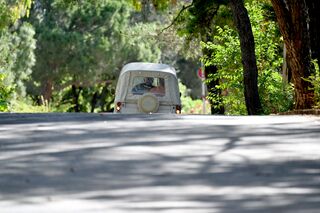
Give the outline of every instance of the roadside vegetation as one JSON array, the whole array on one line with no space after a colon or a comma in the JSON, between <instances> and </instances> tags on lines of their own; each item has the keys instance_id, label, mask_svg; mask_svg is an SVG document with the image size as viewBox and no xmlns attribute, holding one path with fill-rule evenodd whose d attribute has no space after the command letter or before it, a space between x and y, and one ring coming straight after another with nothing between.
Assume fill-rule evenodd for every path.
<instances>
[{"instance_id":1,"label":"roadside vegetation","mask_svg":"<svg viewBox=\"0 0 320 213\"><path fill-rule=\"evenodd\" d=\"M232 115L272 114L298 109L320 108L319 44L316 12L320 4L307 1L297 4L304 12L308 11L308 17L287 11L292 20L298 20L303 32L295 31L295 35L300 33L306 44L302 50L291 41L288 29L281 25L283 8L280 0L226 0L222 1L212 0L177 1L167 0L106 0L86 1L64 0L18 0L10 1L0 0L0 112L109 112L113 110L114 91L120 69L124 64L135 61L160 62L174 66L178 72L183 107L182 112L189 114L202 113L201 82L196 73L203 64L206 71L207 98L206 113ZM244 41L242 29L244 25L252 31L252 41ZM298 59L302 63L294 64L293 58ZM310 23L310 30L303 27ZM245 13L249 19L240 15ZM298 51L302 54L292 54Z\"/></svg>"}]
</instances>

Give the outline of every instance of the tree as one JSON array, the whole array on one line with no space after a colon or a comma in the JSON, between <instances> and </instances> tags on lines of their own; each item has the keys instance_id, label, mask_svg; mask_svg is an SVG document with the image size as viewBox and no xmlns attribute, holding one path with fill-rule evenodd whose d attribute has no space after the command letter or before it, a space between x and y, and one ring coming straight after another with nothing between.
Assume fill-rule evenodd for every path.
<instances>
[{"instance_id":1,"label":"tree","mask_svg":"<svg viewBox=\"0 0 320 213\"><path fill-rule=\"evenodd\" d=\"M28 13L32 2L31 0L16 0L12 1L0 0L0 111L8 110L9 102L14 92L14 84L18 85L21 92L21 81L25 79L27 73L33 65L32 56L33 58L33 49L32 27L25 25L21 27L15 25L18 19ZM19 66L19 62L26 63L24 67ZM19 61L23 58L26 61ZM21 31L27 31L24 33ZM27 41L30 41L29 45Z\"/></svg>"},{"instance_id":2,"label":"tree","mask_svg":"<svg viewBox=\"0 0 320 213\"><path fill-rule=\"evenodd\" d=\"M101 94L98 94L101 87L109 89L110 84L114 82L118 74L119 69L127 62L141 60L155 61L159 59L159 51L156 43L143 36L154 27L151 25L130 25L133 9L124 1L114 0L82 1L84 2L73 1L69 2L57 0L53 1L45 0L37 0L32 10L31 16L29 20L35 26L37 42L36 55L37 60L34 68L31 81L29 83L29 92L34 96L38 96L38 102L43 97L44 103L50 102L55 98L56 103L60 101L74 105L70 108L76 111L83 109L87 111L88 106L81 108L80 105L88 105L88 103L93 103L91 107L103 102L95 99L99 98L107 100L106 95L111 95L103 88ZM61 98L69 98L71 93L71 100L61 100ZM92 91L93 87L98 91ZM144 38L144 42L140 41Z\"/></svg>"},{"instance_id":3,"label":"tree","mask_svg":"<svg viewBox=\"0 0 320 213\"><path fill-rule=\"evenodd\" d=\"M15 62L12 67L11 71L12 79L15 85L15 91L18 96L23 97L26 95L25 86L25 81L29 79L32 72L32 69L35 63L35 56L34 51L36 47L36 41L34 37L35 32L32 26L28 23L24 21L19 27L17 31L13 36L13 43L15 51L14 50L15 54L10 53L14 56Z\"/></svg>"},{"instance_id":4,"label":"tree","mask_svg":"<svg viewBox=\"0 0 320 213\"><path fill-rule=\"evenodd\" d=\"M318 26L318 25L320 22L320 18L318 14L320 10L320 2L318 1L310 0L306 0L307 8L308 6L309 24L310 39L312 55L312 59L316 59L318 63L319 66L320 64L320 29Z\"/></svg>"},{"instance_id":5,"label":"tree","mask_svg":"<svg viewBox=\"0 0 320 213\"><path fill-rule=\"evenodd\" d=\"M5 76L0 70L0 112L7 111L8 111L9 105L8 101L12 92L10 86L6 85L4 81L5 77Z\"/></svg>"},{"instance_id":6,"label":"tree","mask_svg":"<svg viewBox=\"0 0 320 213\"><path fill-rule=\"evenodd\" d=\"M286 111L292 107L293 99L291 86L283 82L279 71L282 61L281 48L280 46L281 42L277 27L276 21L268 18L265 13L265 5L259 1L245 4L250 17L252 29L255 40L255 48L258 71L258 87L264 114L275 113ZM236 29L226 25L224 27L216 26L216 33L213 42L208 42L203 44L210 54L204 60L207 66L214 65L218 68L216 74L211 76L211 79L221 79L218 87L223 93L222 99L226 110L226 114L246 114L246 110L244 98L243 71L243 67L241 61L241 52L240 48L239 35Z\"/></svg>"},{"instance_id":7,"label":"tree","mask_svg":"<svg viewBox=\"0 0 320 213\"><path fill-rule=\"evenodd\" d=\"M213 17L216 15L220 5L227 4L230 6L234 16L234 22L239 32L242 55L242 59L244 68L245 102L246 100L247 111L249 115L260 114L262 113L262 109L259 96L257 84L257 70L254 49L254 39L252 33L250 22L243 0L213 0L209 1L199 0L194 0L189 6L183 7L180 13L185 10L188 9L190 17L189 26L191 22L191 33L193 34L197 33L201 35L201 40L207 42L210 38L212 36L214 23ZM215 72L214 66L209 68L213 68L206 71ZM214 94L220 92L213 89ZM214 82L215 85L218 82Z\"/></svg>"},{"instance_id":8,"label":"tree","mask_svg":"<svg viewBox=\"0 0 320 213\"><path fill-rule=\"evenodd\" d=\"M29 10L31 6L32 2L32 0L16 0L10 1L4 0L0 0L0 31L9 26L15 23L17 20L25 15L29 15Z\"/></svg>"},{"instance_id":9,"label":"tree","mask_svg":"<svg viewBox=\"0 0 320 213\"><path fill-rule=\"evenodd\" d=\"M201 42L211 42L215 33L215 25L220 22L218 14L219 9L222 2L217 3L216 1L205 1L199 0L197 1L193 1L192 7L188 10L189 14L187 18L186 30L181 30L190 36L196 36L200 35ZM219 86L220 78L213 79L209 76L215 75L217 72L217 67L214 65L210 65L204 64L205 68L205 76L207 80L206 84L208 92L208 98L210 102L211 108L211 114L225 114L225 109L222 103L221 92ZM212 52L206 48L202 48L202 55L205 57L212 54Z\"/></svg>"},{"instance_id":10,"label":"tree","mask_svg":"<svg viewBox=\"0 0 320 213\"><path fill-rule=\"evenodd\" d=\"M230 0L229 4L231 9L233 13L234 19L235 24L238 30L240 41L242 61L244 70L243 77L244 75L244 92L246 105L248 114L251 115L262 114L262 109L259 96L257 80L258 76L258 71L256 63L255 49L255 45L251 25L249 18L248 13L244 5L243 0Z\"/></svg>"},{"instance_id":11,"label":"tree","mask_svg":"<svg viewBox=\"0 0 320 213\"><path fill-rule=\"evenodd\" d=\"M285 45L287 49L288 59L288 64L292 73L292 78L294 86L295 92L295 109L307 109L312 108L314 101L314 93L311 89L311 83L305 80L310 76L311 72L311 57L310 53L311 48L310 43L310 36L308 26L308 9L305 1L301 1L289 0L286 1L282 0L271 0L277 19L280 30L284 40Z\"/></svg>"}]
</instances>

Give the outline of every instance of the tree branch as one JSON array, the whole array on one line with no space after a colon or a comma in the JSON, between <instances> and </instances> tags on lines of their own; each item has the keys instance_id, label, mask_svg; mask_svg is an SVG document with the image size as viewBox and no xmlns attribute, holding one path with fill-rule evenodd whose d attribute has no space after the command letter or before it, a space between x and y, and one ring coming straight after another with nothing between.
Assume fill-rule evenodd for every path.
<instances>
[{"instance_id":1,"label":"tree branch","mask_svg":"<svg viewBox=\"0 0 320 213\"><path fill-rule=\"evenodd\" d=\"M173 26L177 21L178 19L185 10L193 6L194 4L194 2L190 3L192 4L185 6L184 4L183 7L179 12L172 22L171 23L171 24L161 30L161 32L157 35L160 35L166 30Z\"/></svg>"}]
</instances>

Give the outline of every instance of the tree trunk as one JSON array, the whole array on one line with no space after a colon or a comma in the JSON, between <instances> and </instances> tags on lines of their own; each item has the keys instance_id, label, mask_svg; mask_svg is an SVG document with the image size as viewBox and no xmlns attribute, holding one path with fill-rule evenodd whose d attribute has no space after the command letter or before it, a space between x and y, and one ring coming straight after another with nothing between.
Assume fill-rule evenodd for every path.
<instances>
[{"instance_id":1,"label":"tree trunk","mask_svg":"<svg viewBox=\"0 0 320 213\"><path fill-rule=\"evenodd\" d=\"M312 108L314 101L314 92L310 90L311 84L302 78L309 78L311 71L310 40L309 34L308 21L308 16L307 9L305 1L287 0L271 0L276 14L280 30L284 40L287 49L288 59L288 63L292 73L292 78L295 89L295 109L307 109Z\"/></svg>"},{"instance_id":2,"label":"tree trunk","mask_svg":"<svg viewBox=\"0 0 320 213\"><path fill-rule=\"evenodd\" d=\"M74 106L73 108L74 112L80 112L80 109L79 98L82 88L80 87L77 88L73 83L72 88L73 102Z\"/></svg>"},{"instance_id":3,"label":"tree trunk","mask_svg":"<svg viewBox=\"0 0 320 213\"><path fill-rule=\"evenodd\" d=\"M320 1L310 0L306 0L306 2L308 9L310 23L309 21L310 36L310 40L312 53L312 59L317 59L318 63L319 66L320 64L320 27L318 26L320 22L320 18L319 14L320 8Z\"/></svg>"},{"instance_id":4,"label":"tree trunk","mask_svg":"<svg viewBox=\"0 0 320 213\"><path fill-rule=\"evenodd\" d=\"M150 4L150 0L142 0L141 5L142 8L141 9L142 16L143 22L148 22L149 17L150 19L151 8Z\"/></svg>"},{"instance_id":5,"label":"tree trunk","mask_svg":"<svg viewBox=\"0 0 320 213\"><path fill-rule=\"evenodd\" d=\"M47 79L42 85L42 92L41 90L42 97L41 104L46 105L48 105L50 102L52 95L53 85L53 81L51 79Z\"/></svg>"},{"instance_id":6,"label":"tree trunk","mask_svg":"<svg viewBox=\"0 0 320 213\"><path fill-rule=\"evenodd\" d=\"M95 92L90 103L91 105L91 113L93 113L96 106L98 99L98 95L99 97L98 92Z\"/></svg>"},{"instance_id":7,"label":"tree trunk","mask_svg":"<svg viewBox=\"0 0 320 213\"><path fill-rule=\"evenodd\" d=\"M99 104L102 112L103 110L103 112L107 111L107 109L105 105L106 105L106 98L109 92L108 86L109 88L109 84L107 81L104 86L103 87L103 88L99 97Z\"/></svg>"},{"instance_id":8,"label":"tree trunk","mask_svg":"<svg viewBox=\"0 0 320 213\"><path fill-rule=\"evenodd\" d=\"M247 110L249 115L253 115L262 114L263 110L262 109L258 91L258 71L256 62L255 49L254 39L250 22L247 10L244 6L243 0L230 0L229 4L233 14L235 24L239 33L241 50L242 61L244 72L243 74L244 78L244 93Z\"/></svg>"}]
</instances>

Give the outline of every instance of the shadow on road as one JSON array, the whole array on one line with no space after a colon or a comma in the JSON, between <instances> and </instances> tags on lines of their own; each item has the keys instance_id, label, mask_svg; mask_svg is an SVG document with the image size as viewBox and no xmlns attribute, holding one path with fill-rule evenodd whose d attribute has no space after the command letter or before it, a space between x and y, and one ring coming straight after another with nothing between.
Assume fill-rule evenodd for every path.
<instances>
[{"instance_id":1,"label":"shadow on road","mask_svg":"<svg viewBox=\"0 0 320 213\"><path fill-rule=\"evenodd\" d=\"M112 115L96 115L90 118L72 117L68 119L50 115L42 118L25 115L26 119L15 122L13 117L1 120L0 133L0 202L11 202L11 205L40 205L44 203L54 203L61 200L68 199L99 203L100 210L108 210L107 212L234 212L305 212L317 212L320 207L320 179L319 148L319 124L302 126L298 123L250 125L221 125L217 122L194 123L187 119L163 116L142 117L134 116L118 119Z\"/></svg>"},{"instance_id":2,"label":"shadow on road","mask_svg":"<svg viewBox=\"0 0 320 213\"><path fill-rule=\"evenodd\" d=\"M142 119L147 120L175 120L180 118L180 115L170 114L155 114L151 115L147 114L128 114L124 116L120 114L106 113L8 113L0 113L0 125L3 124L8 125L13 124L17 124L40 123L47 123L48 121L57 122L65 122L66 120L69 122L78 122L87 121L85 122L94 121L103 121L107 120L109 121L113 120L130 121L138 121Z\"/></svg>"}]
</instances>

